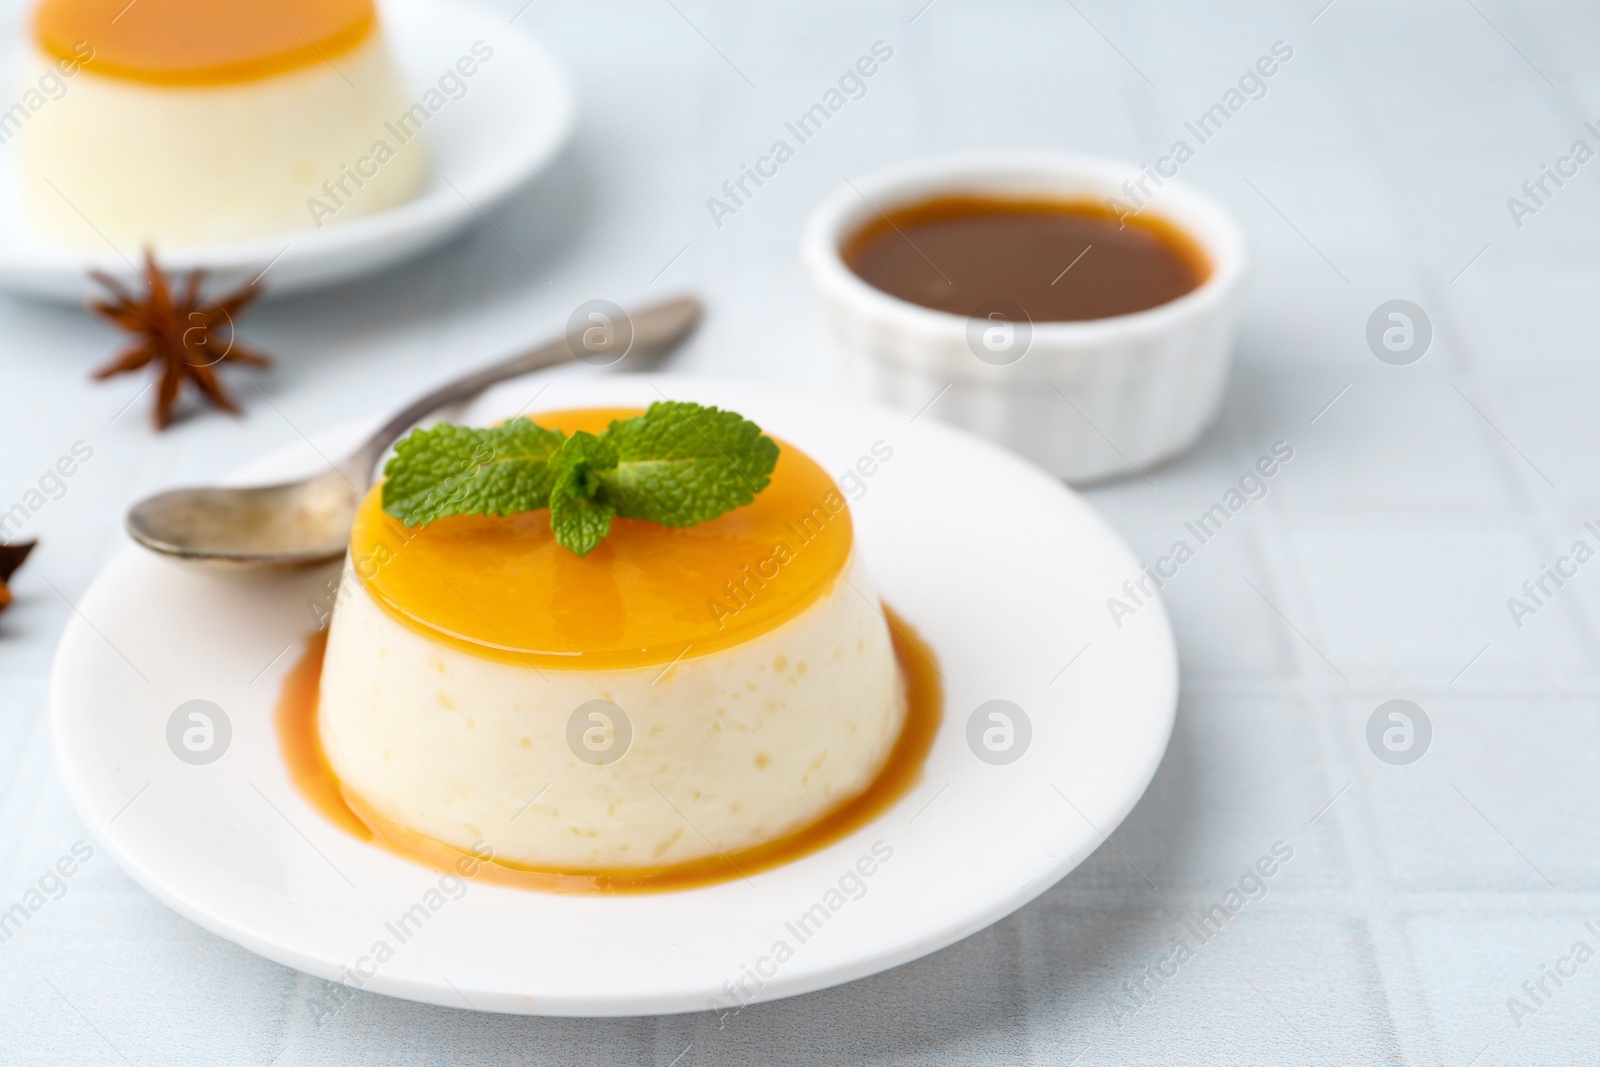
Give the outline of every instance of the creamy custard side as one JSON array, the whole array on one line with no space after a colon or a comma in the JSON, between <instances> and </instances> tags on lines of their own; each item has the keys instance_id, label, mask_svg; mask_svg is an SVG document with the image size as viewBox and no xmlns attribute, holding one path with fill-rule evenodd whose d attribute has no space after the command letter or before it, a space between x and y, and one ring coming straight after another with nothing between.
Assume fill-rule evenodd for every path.
<instances>
[{"instance_id":1,"label":"creamy custard side","mask_svg":"<svg viewBox=\"0 0 1600 1067\"><path fill-rule=\"evenodd\" d=\"M505 863L574 871L666 866L753 847L805 825L865 789L890 753L904 718L904 702L887 628L878 610L842 581L798 617L744 644L672 664L607 670L531 669L487 660L432 641L383 612L360 585L335 615L324 668L320 704L323 750L345 786L387 818L461 849L486 840ZM602 766L581 761L569 740L573 711L597 699L622 710L629 727L610 706L599 709L605 719L580 718L601 759L606 745L627 746L620 759ZM854 565L845 577L871 595L861 568Z\"/></svg>"}]
</instances>

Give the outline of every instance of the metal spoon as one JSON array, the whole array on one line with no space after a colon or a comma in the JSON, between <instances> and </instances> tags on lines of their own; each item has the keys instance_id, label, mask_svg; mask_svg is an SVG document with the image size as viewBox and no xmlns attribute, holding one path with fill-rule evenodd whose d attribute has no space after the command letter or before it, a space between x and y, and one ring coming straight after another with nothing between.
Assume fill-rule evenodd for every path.
<instances>
[{"instance_id":1,"label":"metal spoon","mask_svg":"<svg viewBox=\"0 0 1600 1067\"><path fill-rule=\"evenodd\" d=\"M695 297L680 297L631 314L631 345L622 330L574 332L438 387L401 410L346 459L327 473L292 483L246 488L203 487L169 490L139 501L127 514L126 527L135 541L153 551L188 561L243 567L290 567L332 561L344 555L356 510L376 476L375 468L390 446L420 421L446 405L471 398L498 382L583 357L585 361L611 363L627 356L650 358L671 350L690 334L702 314L702 304ZM617 347L624 347L623 355L612 355Z\"/></svg>"}]
</instances>

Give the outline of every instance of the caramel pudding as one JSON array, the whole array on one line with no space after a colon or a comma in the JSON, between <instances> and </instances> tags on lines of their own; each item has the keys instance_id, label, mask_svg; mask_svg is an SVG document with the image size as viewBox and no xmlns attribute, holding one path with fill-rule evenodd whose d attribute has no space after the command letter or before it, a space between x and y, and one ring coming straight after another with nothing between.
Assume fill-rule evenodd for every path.
<instances>
[{"instance_id":1,"label":"caramel pudding","mask_svg":"<svg viewBox=\"0 0 1600 1067\"><path fill-rule=\"evenodd\" d=\"M428 170L423 145L416 137L428 109L411 108L369 0L42 0L36 10L23 84L41 100L20 125L23 171L31 212L45 232L82 246L167 246L231 240L316 227L394 206L416 193Z\"/></svg>"},{"instance_id":2,"label":"caramel pudding","mask_svg":"<svg viewBox=\"0 0 1600 1067\"><path fill-rule=\"evenodd\" d=\"M619 518L600 545L582 557L555 543L547 510L505 516L453 515L413 529L385 514L377 487L360 508L328 640L319 693L319 740L328 764L355 809L462 851L487 842L499 864L572 874L653 870L746 852L817 823L869 789L901 737L907 702L888 622L855 548L849 508L828 473L797 449L783 444L769 485L749 504L698 525L678 528ZM596 432L636 411L589 410L537 416L544 428Z\"/></svg>"},{"instance_id":3,"label":"caramel pudding","mask_svg":"<svg viewBox=\"0 0 1600 1067\"><path fill-rule=\"evenodd\" d=\"M840 252L846 264L858 277L883 292L931 309L977 318L1018 309L1031 322L1077 321L1129 314L1167 303L1198 288L1211 273L1205 255L1187 234L1153 214L1120 216L1102 202L950 195L890 211L851 235Z\"/></svg>"}]
</instances>

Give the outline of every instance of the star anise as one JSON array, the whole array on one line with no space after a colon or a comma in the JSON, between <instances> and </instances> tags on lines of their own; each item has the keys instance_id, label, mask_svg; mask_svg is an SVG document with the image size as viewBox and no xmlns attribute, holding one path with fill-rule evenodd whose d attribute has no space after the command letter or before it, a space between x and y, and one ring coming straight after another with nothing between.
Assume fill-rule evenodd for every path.
<instances>
[{"instance_id":1,"label":"star anise","mask_svg":"<svg viewBox=\"0 0 1600 1067\"><path fill-rule=\"evenodd\" d=\"M153 418L158 431L168 426L185 379L193 382L203 396L224 410L237 415L240 410L222 386L215 368L226 361L268 367L271 358L235 344L234 319L261 293L255 282L205 305L200 296L205 272L191 271L181 294L175 295L152 253L147 250L145 276L148 291L141 300L103 272L92 272L92 276L112 293L116 299L91 301L91 309L137 337L137 341L92 375L97 381L155 363L160 370Z\"/></svg>"},{"instance_id":2,"label":"star anise","mask_svg":"<svg viewBox=\"0 0 1600 1067\"><path fill-rule=\"evenodd\" d=\"M9 606L13 598L7 584L13 574L21 565L35 546L36 540L12 544L0 543L0 612Z\"/></svg>"}]
</instances>

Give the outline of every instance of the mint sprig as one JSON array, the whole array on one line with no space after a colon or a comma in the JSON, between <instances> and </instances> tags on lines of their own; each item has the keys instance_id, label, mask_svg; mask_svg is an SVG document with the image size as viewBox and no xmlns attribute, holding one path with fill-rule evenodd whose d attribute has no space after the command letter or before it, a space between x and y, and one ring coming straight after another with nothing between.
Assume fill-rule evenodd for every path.
<instances>
[{"instance_id":1,"label":"mint sprig","mask_svg":"<svg viewBox=\"0 0 1600 1067\"><path fill-rule=\"evenodd\" d=\"M569 436L519 417L489 429L440 424L413 432L396 446L395 456L386 464L382 498L384 511L409 526L422 526L452 514L510 515L550 507L552 530L557 542L579 555L587 555L605 538L615 517L645 520L676 528L698 524L750 503L769 483L780 449L757 425L735 413L687 402L667 401L653 403L643 415L613 422L599 435L579 431Z\"/></svg>"}]
</instances>

